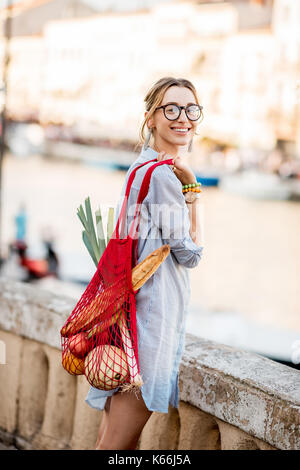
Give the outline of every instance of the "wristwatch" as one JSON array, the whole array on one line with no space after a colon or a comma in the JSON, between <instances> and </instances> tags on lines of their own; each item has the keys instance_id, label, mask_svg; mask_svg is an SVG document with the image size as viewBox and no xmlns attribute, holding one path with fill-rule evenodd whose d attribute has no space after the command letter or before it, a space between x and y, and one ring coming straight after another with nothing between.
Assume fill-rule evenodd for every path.
<instances>
[{"instance_id":1,"label":"wristwatch","mask_svg":"<svg viewBox=\"0 0 300 470\"><path fill-rule=\"evenodd\" d=\"M187 204L193 203L195 200L200 198L200 194L195 192L189 191L184 194L184 197Z\"/></svg>"}]
</instances>

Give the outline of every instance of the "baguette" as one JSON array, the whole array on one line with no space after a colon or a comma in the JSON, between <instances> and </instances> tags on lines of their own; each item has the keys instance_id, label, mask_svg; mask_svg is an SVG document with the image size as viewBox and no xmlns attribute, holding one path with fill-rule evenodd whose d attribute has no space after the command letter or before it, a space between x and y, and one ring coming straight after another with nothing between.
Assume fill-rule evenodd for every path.
<instances>
[{"instance_id":1,"label":"baguette","mask_svg":"<svg viewBox=\"0 0 300 470\"><path fill-rule=\"evenodd\" d=\"M152 275L158 268L162 262L163 262L170 252L170 245L164 245L150 254L146 258L132 269L132 284L135 291L139 290Z\"/></svg>"}]
</instances>

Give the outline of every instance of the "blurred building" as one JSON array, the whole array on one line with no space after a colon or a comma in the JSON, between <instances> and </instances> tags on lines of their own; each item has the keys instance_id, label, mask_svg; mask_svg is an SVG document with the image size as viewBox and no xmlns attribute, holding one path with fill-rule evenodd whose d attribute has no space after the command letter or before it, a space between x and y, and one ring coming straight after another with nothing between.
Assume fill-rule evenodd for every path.
<instances>
[{"instance_id":1,"label":"blurred building","mask_svg":"<svg viewBox=\"0 0 300 470\"><path fill-rule=\"evenodd\" d=\"M218 107L211 117L213 124L211 131L221 141L245 147L256 147L264 149L272 149L276 143L276 136L270 120L270 112L269 105L271 96L270 85L270 77L272 77L274 41L269 29L256 31L252 30L238 32L227 39L223 46L220 61L220 80L222 84L218 98Z\"/></svg>"},{"instance_id":2,"label":"blurred building","mask_svg":"<svg viewBox=\"0 0 300 470\"><path fill-rule=\"evenodd\" d=\"M291 143L289 149L294 152L295 142L299 142L299 102L296 98L300 61L299 19L299 3L292 0L267 0L263 2L235 0L220 2L207 2L179 0L160 2L143 1L139 10L134 12L118 11L118 3L108 0L96 8L92 0L72 1L63 0L60 4L66 7L64 19L49 15L51 21L41 21L46 16L40 12L40 26L32 30L40 34L20 35L25 18L30 18L28 9L14 13L15 35L11 42L11 61L9 71L8 111L12 119L35 119L44 125L55 124L72 127L72 132L81 139L110 138L137 140L140 123L144 112L144 95L153 82L164 75L187 77L195 84L204 107L204 120L201 126L201 136L231 145L257 147L268 151L279 143ZM37 8L55 7L53 11L58 9L57 1L39 0ZM70 14L72 5L78 7L77 14ZM126 9L129 4L125 2L122 8ZM81 2L85 10L79 11Z\"/></svg>"},{"instance_id":3,"label":"blurred building","mask_svg":"<svg viewBox=\"0 0 300 470\"><path fill-rule=\"evenodd\" d=\"M136 139L138 113L141 109L140 89L155 55L157 37L148 14L140 13L127 15L106 13L85 20L50 22L44 30L44 46L47 58L44 71L43 94L40 117L42 123L65 123L76 128L77 135L88 138L105 136Z\"/></svg>"},{"instance_id":4,"label":"blurred building","mask_svg":"<svg viewBox=\"0 0 300 470\"><path fill-rule=\"evenodd\" d=\"M12 18L11 29L11 37L22 36L42 35L44 26L50 21L68 18L87 17L96 13L98 10L91 5L80 0L16 0L11 2L12 6L9 10ZM1 31L3 31L5 18L7 13L7 8L3 7L0 11L0 25ZM2 1L3 6L7 3Z\"/></svg>"},{"instance_id":5,"label":"blurred building","mask_svg":"<svg viewBox=\"0 0 300 470\"><path fill-rule=\"evenodd\" d=\"M300 157L300 2L293 0L275 0L272 21L272 32L274 39L274 67L270 87L272 90L272 111L274 132L282 144L290 145L296 142L298 150L298 154Z\"/></svg>"},{"instance_id":6,"label":"blurred building","mask_svg":"<svg viewBox=\"0 0 300 470\"><path fill-rule=\"evenodd\" d=\"M210 5L198 7L190 3L180 2L171 5L159 5L150 12L139 12L127 14L107 13L79 19L51 21L44 27L42 40L36 36L13 39L11 48L12 56L10 71L11 87L15 92L8 100L9 115L15 119L23 119L35 115L40 122L46 125L50 123L74 126L74 132L83 138L102 137L112 137L136 139L138 127L143 111L143 99L146 88L162 75L188 76L190 71L199 86L200 95L210 104L221 85L216 79L219 75L219 59L222 46L221 40L237 30L237 18L235 10L229 5ZM194 15L200 7L201 15Z\"/></svg>"},{"instance_id":7,"label":"blurred building","mask_svg":"<svg viewBox=\"0 0 300 470\"><path fill-rule=\"evenodd\" d=\"M42 86L44 78L43 72L45 60L43 39L32 36L25 37L17 37L10 41L10 59L7 80L8 84L7 93L7 114L9 118L18 121L39 121L40 110L42 95ZM3 61L4 49L4 42L0 42L0 60Z\"/></svg>"},{"instance_id":8,"label":"blurred building","mask_svg":"<svg viewBox=\"0 0 300 470\"><path fill-rule=\"evenodd\" d=\"M266 28L270 27L271 22L272 20L273 0L226 0L226 2L233 5L237 11L238 15L238 26L239 30Z\"/></svg>"}]
</instances>

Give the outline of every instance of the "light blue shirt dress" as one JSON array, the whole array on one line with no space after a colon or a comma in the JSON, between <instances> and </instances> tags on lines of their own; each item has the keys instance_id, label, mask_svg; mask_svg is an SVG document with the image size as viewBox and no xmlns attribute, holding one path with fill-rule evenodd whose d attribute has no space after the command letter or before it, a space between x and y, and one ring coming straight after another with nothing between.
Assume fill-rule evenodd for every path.
<instances>
[{"instance_id":1,"label":"light blue shirt dress","mask_svg":"<svg viewBox=\"0 0 300 470\"><path fill-rule=\"evenodd\" d=\"M188 210L182 191L182 185L168 164L163 164L154 169L150 182L149 190L141 206L141 212L137 253L138 263L164 244L170 244L171 252L157 270L136 294L137 337L140 372L144 383L141 388L142 395L147 408L152 411L168 413L169 404L178 409L179 397L178 373L185 342L185 330L190 298L190 286L189 269L198 266L202 255L203 247L195 244L189 234L190 223ZM127 221L125 225L126 235L134 216L138 194L143 178L148 168L156 162L151 162L138 169L131 187L127 208ZM127 172L120 199L115 211L114 226L115 227L123 202L129 175L134 168L140 164L157 158L158 153L149 147L145 149L143 147L138 157L132 164ZM103 410L107 397L113 395L119 388L109 391L99 390L91 386L85 400L88 405L99 410Z\"/></svg>"}]
</instances>

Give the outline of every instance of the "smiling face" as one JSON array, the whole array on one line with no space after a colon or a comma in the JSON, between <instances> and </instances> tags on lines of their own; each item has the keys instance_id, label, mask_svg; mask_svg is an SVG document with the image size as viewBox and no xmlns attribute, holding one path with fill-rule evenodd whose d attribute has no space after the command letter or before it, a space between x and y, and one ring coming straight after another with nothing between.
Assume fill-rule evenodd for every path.
<instances>
[{"instance_id":1,"label":"smiling face","mask_svg":"<svg viewBox=\"0 0 300 470\"><path fill-rule=\"evenodd\" d=\"M154 147L158 152L163 150L173 155L177 154L180 148L188 145L192 139L197 127L198 121L192 121L188 119L184 110L181 110L180 116L174 121L170 121L164 116L164 112L162 108L155 110L153 117L148 120L148 127L152 128L154 139ZM177 104L180 106L186 106L189 104L198 104L192 91L188 87L171 86L166 91L160 106L170 103ZM145 111L145 116L148 114Z\"/></svg>"}]
</instances>

